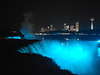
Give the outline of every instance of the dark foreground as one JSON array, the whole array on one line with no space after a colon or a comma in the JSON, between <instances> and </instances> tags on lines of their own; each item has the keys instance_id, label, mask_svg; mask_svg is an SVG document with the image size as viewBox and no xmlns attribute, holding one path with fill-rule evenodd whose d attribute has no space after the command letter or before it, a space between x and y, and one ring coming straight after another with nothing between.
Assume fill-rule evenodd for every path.
<instances>
[{"instance_id":1,"label":"dark foreground","mask_svg":"<svg viewBox=\"0 0 100 75\"><path fill-rule=\"evenodd\" d=\"M13 54L8 57L4 59L7 59L3 61L4 66L2 67L5 68L5 74L7 71L9 75L74 75L72 73L66 70L67 71L63 70L59 70L61 69L50 59L45 57L43 57L39 55L31 54L33 55L27 54L15 54L17 55Z\"/></svg>"},{"instance_id":2,"label":"dark foreground","mask_svg":"<svg viewBox=\"0 0 100 75\"><path fill-rule=\"evenodd\" d=\"M10 41L8 40L4 41L6 40L1 40L0 43L1 48L0 46L1 54L0 52L1 56L1 62L2 68L1 66L2 72L1 70L2 75L73 75L72 73L66 70L60 70L60 69L52 60L52 59L47 58L40 55L32 54L21 54L16 51L16 49L20 47L25 44L25 40L24 42L20 40L15 41L14 39L13 43L10 39ZM27 43L32 43L30 42L29 42Z\"/></svg>"}]
</instances>

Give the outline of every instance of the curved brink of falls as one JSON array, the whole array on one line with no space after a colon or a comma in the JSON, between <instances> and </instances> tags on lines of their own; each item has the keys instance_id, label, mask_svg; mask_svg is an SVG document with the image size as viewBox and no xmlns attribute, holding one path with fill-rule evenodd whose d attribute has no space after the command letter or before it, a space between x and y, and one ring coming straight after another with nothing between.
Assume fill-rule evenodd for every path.
<instances>
[{"instance_id":1,"label":"curved brink of falls","mask_svg":"<svg viewBox=\"0 0 100 75\"><path fill-rule=\"evenodd\" d=\"M60 68L65 70L69 70L76 74L91 74L91 73L93 74L94 73L93 64L94 57L96 48L97 47L97 43L93 41L92 42L86 41L85 42L81 41L70 41L69 43L65 42L64 43L57 41L52 40L50 41L41 41L31 44L26 47L24 47L17 50L21 53L32 53L39 54L43 56L45 56L52 59Z\"/></svg>"}]
</instances>

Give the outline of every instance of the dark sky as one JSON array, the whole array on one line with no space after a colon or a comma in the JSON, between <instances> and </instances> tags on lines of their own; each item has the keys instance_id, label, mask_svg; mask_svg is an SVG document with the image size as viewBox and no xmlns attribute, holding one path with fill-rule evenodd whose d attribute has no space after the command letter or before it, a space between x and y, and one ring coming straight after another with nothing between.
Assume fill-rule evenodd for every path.
<instances>
[{"instance_id":1,"label":"dark sky","mask_svg":"<svg viewBox=\"0 0 100 75\"><path fill-rule=\"evenodd\" d=\"M18 1L17 0L9 1L8 0L6 1L1 2L1 23L0 27L2 28L15 29L20 29L22 21L23 23L24 21L24 13L32 12L34 16L33 23L34 21L34 27L35 31L41 30L40 29L41 26L47 27L47 26L52 24L53 25L58 29L64 28L63 27L65 20L68 25L74 25L76 21L79 21L80 23L80 28L81 30L86 29L90 29L90 18L93 17L95 18L94 24L96 25L94 27L95 29L100 28L100 6L99 1L97 2L98 1L78 0L73 0L59 1L55 0L57 1L33 1L35 0L31 1L20 1L22 0Z\"/></svg>"}]
</instances>

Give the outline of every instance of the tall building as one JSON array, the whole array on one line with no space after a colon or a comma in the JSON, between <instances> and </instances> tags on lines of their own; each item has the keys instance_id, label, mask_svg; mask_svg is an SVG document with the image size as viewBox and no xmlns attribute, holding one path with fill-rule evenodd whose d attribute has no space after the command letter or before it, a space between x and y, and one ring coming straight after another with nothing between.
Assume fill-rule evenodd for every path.
<instances>
[{"instance_id":1,"label":"tall building","mask_svg":"<svg viewBox=\"0 0 100 75\"><path fill-rule=\"evenodd\" d=\"M64 30L69 30L69 25L66 25L66 23L64 23Z\"/></svg>"},{"instance_id":2,"label":"tall building","mask_svg":"<svg viewBox=\"0 0 100 75\"><path fill-rule=\"evenodd\" d=\"M77 33L79 30L79 22L76 22L75 25L75 29Z\"/></svg>"},{"instance_id":3,"label":"tall building","mask_svg":"<svg viewBox=\"0 0 100 75\"><path fill-rule=\"evenodd\" d=\"M53 31L53 25L50 25L50 31Z\"/></svg>"},{"instance_id":4,"label":"tall building","mask_svg":"<svg viewBox=\"0 0 100 75\"><path fill-rule=\"evenodd\" d=\"M64 30L66 30L66 23L64 23Z\"/></svg>"},{"instance_id":5,"label":"tall building","mask_svg":"<svg viewBox=\"0 0 100 75\"><path fill-rule=\"evenodd\" d=\"M71 25L70 27L70 31L74 31L74 25Z\"/></svg>"},{"instance_id":6,"label":"tall building","mask_svg":"<svg viewBox=\"0 0 100 75\"><path fill-rule=\"evenodd\" d=\"M48 25L47 30L48 31L50 31L50 27Z\"/></svg>"},{"instance_id":7,"label":"tall building","mask_svg":"<svg viewBox=\"0 0 100 75\"><path fill-rule=\"evenodd\" d=\"M41 27L41 30L39 31L44 32L45 31L44 27Z\"/></svg>"},{"instance_id":8,"label":"tall building","mask_svg":"<svg viewBox=\"0 0 100 75\"><path fill-rule=\"evenodd\" d=\"M69 25L67 25L67 30L69 30Z\"/></svg>"},{"instance_id":9,"label":"tall building","mask_svg":"<svg viewBox=\"0 0 100 75\"><path fill-rule=\"evenodd\" d=\"M93 24L94 18L93 17L90 19L91 23L91 30L93 30Z\"/></svg>"}]
</instances>

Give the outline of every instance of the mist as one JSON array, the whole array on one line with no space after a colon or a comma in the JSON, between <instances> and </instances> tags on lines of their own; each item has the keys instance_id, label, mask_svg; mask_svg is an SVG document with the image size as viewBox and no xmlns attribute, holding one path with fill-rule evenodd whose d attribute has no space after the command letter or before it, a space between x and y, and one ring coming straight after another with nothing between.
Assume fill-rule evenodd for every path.
<instances>
[{"instance_id":1,"label":"mist","mask_svg":"<svg viewBox=\"0 0 100 75\"><path fill-rule=\"evenodd\" d=\"M34 30L34 17L32 13L30 12L26 13L24 13L25 19L24 17L24 22L22 22L21 26L20 31L24 36L25 39L33 39L34 38L34 34L33 36L32 33Z\"/></svg>"}]
</instances>

